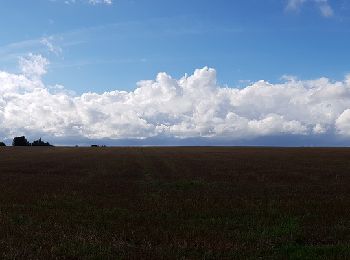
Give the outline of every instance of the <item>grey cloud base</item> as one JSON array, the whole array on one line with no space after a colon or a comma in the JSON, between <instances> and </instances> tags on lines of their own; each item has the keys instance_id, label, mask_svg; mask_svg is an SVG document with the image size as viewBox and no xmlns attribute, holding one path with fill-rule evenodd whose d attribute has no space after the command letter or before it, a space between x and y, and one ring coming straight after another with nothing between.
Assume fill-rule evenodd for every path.
<instances>
[{"instance_id":1,"label":"grey cloud base","mask_svg":"<svg viewBox=\"0 0 350 260\"><path fill-rule=\"evenodd\" d=\"M62 144L86 143L99 140L112 144L159 145L206 145L242 145L246 144L251 145L274 145L292 143L303 145L333 145L347 144L350 136L350 76L343 81L333 82L326 78L307 81L292 79L280 84L271 84L265 81L258 81L242 89L222 87L216 83L216 71L207 67L195 71L193 75L176 80L165 73L159 73L156 80L140 81L134 91L127 92L118 90L104 93L85 93L79 96L74 95L60 86L52 87L46 86L41 79L48 61L41 56L30 55L21 61L22 74L13 74L6 72L0 72L0 138L10 140L14 135L41 136Z\"/></svg>"}]
</instances>

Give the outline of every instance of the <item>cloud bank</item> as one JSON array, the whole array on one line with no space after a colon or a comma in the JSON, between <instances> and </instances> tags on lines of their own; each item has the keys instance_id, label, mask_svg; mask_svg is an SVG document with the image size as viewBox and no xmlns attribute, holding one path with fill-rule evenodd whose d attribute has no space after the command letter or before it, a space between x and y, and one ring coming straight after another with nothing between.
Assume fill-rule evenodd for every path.
<instances>
[{"instance_id":1,"label":"cloud bank","mask_svg":"<svg viewBox=\"0 0 350 260\"><path fill-rule=\"evenodd\" d=\"M129 92L117 90L103 93L93 93L89 92L78 95L72 94L62 86L46 86L41 79L49 63L43 56L31 54L20 59L21 74L16 74L0 71L0 139L11 139L14 135L45 136L64 139L116 139L175 138L179 139L192 138L203 138L235 140L250 140L256 138L276 136L323 136L331 134L345 138L350 137L350 76L342 81L334 82L326 78L304 81L288 77L284 83L272 84L266 81L258 81L240 89L218 86L216 79L216 70L207 67L196 70L192 75L175 79L165 73L159 73L155 80L139 81L135 90Z\"/></svg>"}]
</instances>

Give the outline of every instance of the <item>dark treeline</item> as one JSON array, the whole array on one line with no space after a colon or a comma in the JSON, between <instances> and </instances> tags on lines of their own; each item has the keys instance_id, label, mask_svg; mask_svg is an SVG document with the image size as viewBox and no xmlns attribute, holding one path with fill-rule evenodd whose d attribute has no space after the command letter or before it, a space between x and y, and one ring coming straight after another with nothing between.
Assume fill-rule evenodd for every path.
<instances>
[{"instance_id":1,"label":"dark treeline","mask_svg":"<svg viewBox=\"0 0 350 260\"><path fill-rule=\"evenodd\" d=\"M55 145L52 145L48 142L44 142L40 137L39 139L34 141L31 143L27 140L25 136L21 136L17 137L14 137L13 141L12 142L12 146L16 146L25 147L31 146L35 147L36 146L41 146L52 147ZM101 148L108 147L105 145L96 145L94 144L90 146L93 147L103 147ZM3 147L8 146L5 143L0 141L0 147ZM77 145L75 145L75 147L80 147Z\"/></svg>"},{"instance_id":2,"label":"dark treeline","mask_svg":"<svg viewBox=\"0 0 350 260\"><path fill-rule=\"evenodd\" d=\"M12 146L18 146L23 147L34 146L32 147L38 146L42 146L51 147L54 146L49 143L50 142L45 142L40 138L30 143L25 136L20 136L18 137L14 137L13 141L12 142ZM98 145L94 144L90 146L93 147L103 147L101 148L108 147L105 145ZM6 145L5 143L0 141L0 147L5 147ZM74 146L77 147L78 147L78 145Z\"/></svg>"},{"instance_id":3,"label":"dark treeline","mask_svg":"<svg viewBox=\"0 0 350 260\"><path fill-rule=\"evenodd\" d=\"M20 136L22 137L15 137L12 142L12 146L52 146L49 142L45 142L40 139L36 140L31 143L27 140L25 136ZM2 146L6 146L3 142L3 144ZM0 145L1 146L1 143Z\"/></svg>"}]
</instances>

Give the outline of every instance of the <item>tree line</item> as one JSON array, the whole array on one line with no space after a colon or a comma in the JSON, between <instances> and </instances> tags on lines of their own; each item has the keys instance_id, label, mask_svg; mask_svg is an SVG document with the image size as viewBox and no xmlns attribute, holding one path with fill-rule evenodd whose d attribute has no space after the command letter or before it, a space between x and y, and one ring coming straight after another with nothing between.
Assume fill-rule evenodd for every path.
<instances>
[{"instance_id":1,"label":"tree line","mask_svg":"<svg viewBox=\"0 0 350 260\"><path fill-rule=\"evenodd\" d=\"M25 136L22 136L18 137L14 137L13 141L12 142L12 146L54 146L47 142L43 142L41 138L37 140L36 140L31 143L27 140ZM0 146L5 146L7 145L3 142L0 142Z\"/></svg>"}]
</instances>

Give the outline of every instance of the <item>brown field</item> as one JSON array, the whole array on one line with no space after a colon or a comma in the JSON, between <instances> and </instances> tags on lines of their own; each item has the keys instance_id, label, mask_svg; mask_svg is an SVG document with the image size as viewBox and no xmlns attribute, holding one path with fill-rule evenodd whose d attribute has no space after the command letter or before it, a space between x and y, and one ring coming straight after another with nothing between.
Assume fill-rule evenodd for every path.
<instances>
[{"instance_id":1,"label":"brown field","mask_svg":"<svg viewBox=\"0 0 350 260\"><path fill-rule=\"evenodd\" d=\"M278 259L350 259L350 149L322 148L126 148L9 148L0 148L0 259L46 259L50 258L119 259L247 259L263 258Z\"/></svg>"}]
</instances>

